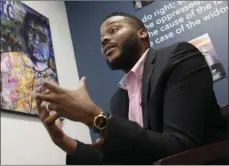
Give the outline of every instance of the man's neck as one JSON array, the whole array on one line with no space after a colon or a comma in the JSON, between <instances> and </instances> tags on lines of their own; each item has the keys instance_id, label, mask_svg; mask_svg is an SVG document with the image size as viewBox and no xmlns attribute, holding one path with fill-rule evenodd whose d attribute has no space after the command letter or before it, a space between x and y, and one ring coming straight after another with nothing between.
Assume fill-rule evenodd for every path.
<instances>
[{"instance_id":1,"label":"man's neck","mask_svg":"<svg viewBox=\"0 0 229 166\"><path fill-rule=\"evenodd\" d=\"M123 69L122 70L126 75L134 66L143 55L149 47L145 47L147 48L143 48L141 52L140 50L139 56L136 57L138 57L135 61L134 65L129 68Z\"/></svg>"}]
</instances>

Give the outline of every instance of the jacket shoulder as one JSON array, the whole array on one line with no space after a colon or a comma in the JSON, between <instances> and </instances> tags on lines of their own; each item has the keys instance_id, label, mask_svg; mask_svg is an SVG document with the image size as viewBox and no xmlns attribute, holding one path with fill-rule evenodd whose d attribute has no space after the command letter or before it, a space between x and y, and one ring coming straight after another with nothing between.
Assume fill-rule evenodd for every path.
<instances>
[{"instance_id":1,"label":"jacket shoulder","mask_svg":"<svg viewBox=\"0 0 229 166\"><path fill-rule=\"evenodd\" d=\"M159 57L165 55L163 56L168 56L165 58L169 61L175 61L179 59L185 58L186 57L190 57L194 55L202 55L200 51L193 45L187 42L183 41L181 42L177 42L168 46L161 48L157 50L157 54L160 54Z\"/></svg>"},{"instance_id":2,"label":"jacket shoulder","mask_svg":"<svg viewBox=\"0 0 229 166\"><path fill-rule=\"evenodd\" d=\"M192 44L184 41L180 42L177 42L172 44L165 47L160 48L155 51L160 52L166 51L167 52L171 52L171 54L180 53L178 52L183 51L189 49L189 50L191 49L197 51L199 50Z\"/></svg>"}]
</instances>

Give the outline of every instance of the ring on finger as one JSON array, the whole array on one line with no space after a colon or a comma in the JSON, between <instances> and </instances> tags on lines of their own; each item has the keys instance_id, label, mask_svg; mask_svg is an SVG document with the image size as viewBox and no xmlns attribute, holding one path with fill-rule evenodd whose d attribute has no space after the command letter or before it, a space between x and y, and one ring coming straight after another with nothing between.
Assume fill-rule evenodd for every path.
<instances>
[{"instance_id":1,"label":"ring on finger","mask_svg":"<svg viewBox=\"0 0 229 166\"><path fill-rule=\"evenodd\" d=\"M46 109L48 112L52 112L51 111L49 108L49 104L51 103L47 103L46 105Z\"/></svg>"}]
</instances>

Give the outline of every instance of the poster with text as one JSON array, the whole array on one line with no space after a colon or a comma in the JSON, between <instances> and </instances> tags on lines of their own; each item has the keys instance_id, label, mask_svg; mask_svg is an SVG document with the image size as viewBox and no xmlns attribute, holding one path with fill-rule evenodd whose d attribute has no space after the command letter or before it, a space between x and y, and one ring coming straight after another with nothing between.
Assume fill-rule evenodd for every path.
<instances>
[{"instance_id":1,"label":"poster with text","mask_svg":"<svg viewBox=\"0 0 229 166\"><path fill-rule=\"evenodd\" d=\"M44 79L51 80L58 83L55 60L53 51L52 40L48 18L40 14L20 1L4 1L0 1L0 13L1 21L0 28L1 32L0 39L1 45L0 49L1 57L1 93L0 108L5 111L23 113L33 115L37 115L37 108L36 103L32 95L35 90L39 87Z\"/></svg>"},{"instance_id":2,"label":"poster with text","mask_svg":"<svg viewBox=\"0 0 229 166\"><path fill-rule=\"evenodd\" d=\"M209 66L211 70L213 78L213 81L217 81L222 79L226 77L226 73L221 62L220 61L215 49L208 34L205 34L201 36L194 39L188 42L190 43L197 47L202 53L204 55L205 59Z\"/></svg>"}]
</instances>

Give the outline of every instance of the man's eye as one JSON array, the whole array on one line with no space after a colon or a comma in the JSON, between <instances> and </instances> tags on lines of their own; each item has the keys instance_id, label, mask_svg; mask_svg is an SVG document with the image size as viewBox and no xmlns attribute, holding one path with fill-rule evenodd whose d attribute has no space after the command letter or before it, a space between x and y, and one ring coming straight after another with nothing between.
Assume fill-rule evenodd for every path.
<instances>
[{"instance_id":1,"label":"man's eye","mask_svg":"<svg viewBox=\"0 0 229 166\"><path fill-rule=\"evenodd\" d=\"M43 35L40 35L39 37L41 42L47 43L45 42L47 42L47 38Z\"/></svg>"},{"instance_id":2,"label":"man's eye","mask_svg":"<svg viewBox=\"0 0 229 166\"><path fill-rule=\"evenodd\" d=\"M29 34L33 34L33 31L30 27L28 30Z\"/></svg>"},{"instance_id":3,"label":"man's eye","mask_svg":"<svg viewBox=\"0 0 229 166\"><path fill-rule=\"evenodd\" d=\"M112 34L118 31L120 29L117 27L115 27L111 29L110 32Z\"/></svg>"},{"instance_id":4,"label":"man's eye","mask_svg":"<svg viewBox=\"0 0 229 166\"><path fill-rule=\"evenodd\" d=\"M28 32L29 37L33 37L33 33L34 34L32 29L30 28L29 27Z\"/></svg>"}]
</instances>

